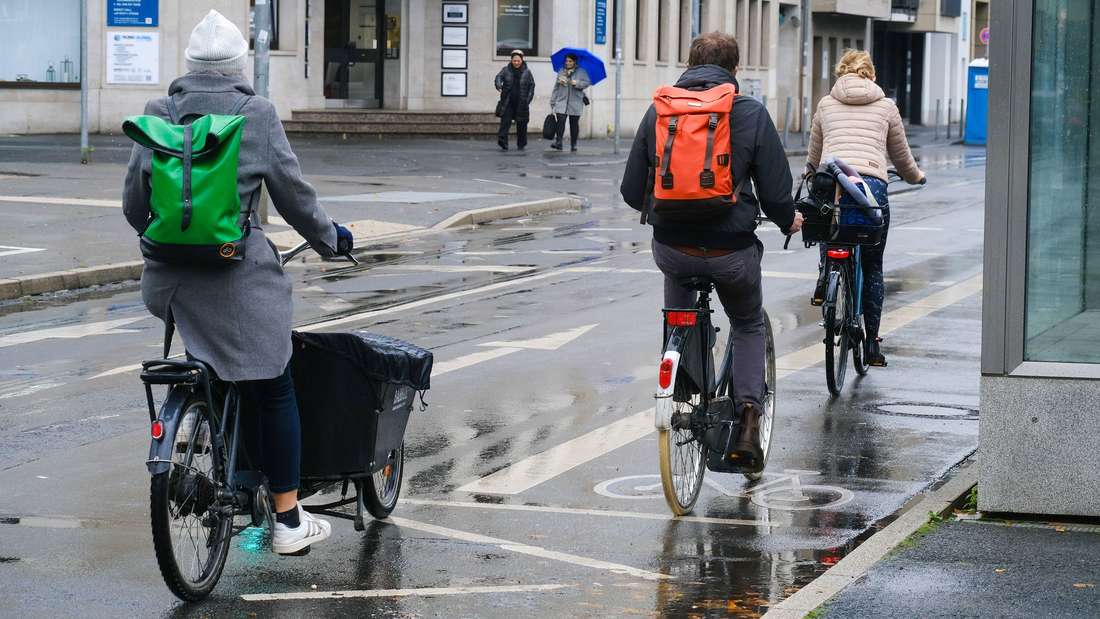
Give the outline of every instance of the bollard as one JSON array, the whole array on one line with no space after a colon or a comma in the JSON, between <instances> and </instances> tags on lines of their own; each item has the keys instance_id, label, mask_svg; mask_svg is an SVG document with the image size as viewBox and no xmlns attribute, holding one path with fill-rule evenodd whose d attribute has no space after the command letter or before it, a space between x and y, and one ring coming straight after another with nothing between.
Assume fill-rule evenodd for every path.
<instances>
[{"instance_id":1,"label":"bollard","mask_svg":"<svg viewBox=\"0 0 1100 619\"><path fill-rule=\"evenodd\" d=\"M959 123L960 127L959 134L960 140L965 141L966 106L965 103L965 99L960 99L960 121Z\"/></svg>"},{"instance_id":2,"label":"bollard","mask_svg":"<svg viewBox=\"0 0 1100 619\"><path fill-rule=\"evenodd\" d=\"M789 128L791 113L792 99L789 95L786 100L784 119L784 123L783 144L786 149L789 145Z\"/></svg>"},{"instance_id":3,"label":"bollard","mask_svg":"<svg viewBox=\"0 0 1100 619\"><path fill-rule=\"evenodd\" d=\"M807 97L802 97L802 110L801 114L802 118L801 134L802 138L801 142L804 147L808 145L808 136L810 120L809 117L809 103Z\"/></svg>"},{"instance_id":4,"label":"bollard","mask_svg":"<svg viewBox=\"0 0 1100 619\"><path fill-rule=\"evenodd\" d=\"M949 142L952 138L952 125L953 99L948 99L947 110L947 139Z\"/></svg>"},{"instance_id":5,"label":"bollard","mask_svg":"<svg viewBox=\"0 0 1100 619\"><path fill-rule=\"evenodd\" d=\"M933 123L934 127L934 140L937 141L939 140L939 133L941 113L942 101L941 99L937 99L936 102L935 115Z\"/></svg>"}]
</instances>

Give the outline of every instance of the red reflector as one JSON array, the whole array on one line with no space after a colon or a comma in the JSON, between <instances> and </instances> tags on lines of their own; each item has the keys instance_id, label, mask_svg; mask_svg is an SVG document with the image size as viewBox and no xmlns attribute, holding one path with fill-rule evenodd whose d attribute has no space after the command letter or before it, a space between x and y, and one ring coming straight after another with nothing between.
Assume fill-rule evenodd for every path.
<instances>
[{"instance_id":1,"label":"red reflector","mask_svg":"<svg viewBox=\"0 0 1100 619\"><path fill-rule=\"evenodd\" d=\"M670 386L672 378L672 372L674 363L672 359L666 358L662 360L659 369L659 384L661 389L666 389Z\"/></svg>"},{"instance_id":2,"label":"red reflector","mask_svg":"<svg viewBox=\"0 0 1100 619\"><path fill-rule=\"evenodd\" d=\"M151 434L152 438L156 440L160 440L164 435L164 430L162 422L159 420L157 420L152 423L151 430Z\"/></svg>"},{"instance_id":3,"label":"red reflector","mask_svg":"<svg viewBox=\"0 0 1100 619\"><path fill-rule=\"evenodd\" d=\"M827 251L828 257L836 259L845 259L849 258L850 254L850 250L846 248L842 249L828 249Z\"/></svg>"},{"instance_id":4,"label":"red reflector","mask_svg":"<svg viewBox=\"0 0 1100 619\"><path fill-rule=\"evenodd\" d=\"M671 311L666 313L668 326L681 327L686 327L695 326L697 323L697 313L693 311Z\"/></svg>"}]
</instances>

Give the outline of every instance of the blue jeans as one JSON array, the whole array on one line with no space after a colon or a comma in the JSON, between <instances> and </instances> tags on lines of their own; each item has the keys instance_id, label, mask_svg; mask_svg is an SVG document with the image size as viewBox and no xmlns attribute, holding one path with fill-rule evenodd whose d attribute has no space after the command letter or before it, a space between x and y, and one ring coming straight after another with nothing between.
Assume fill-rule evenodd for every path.
<instances>
[{"instance_id":1,"label":"blue jeans","mask_svg":"<svg viewBox=\"0 0 1100 619\"><path fill-rule=\"evenodd\" d=\"M242 397L241 444L245 449L252 466L257 467L267 476L270 490L275 493L293 491L299 488L301 453L301 428L293 381L288 367L281 376L272 379L237 382Z\"/></svg>"},{"instance_id":2,"label":"blue jeans","mask_svg":"<svg viewBox=\"0 0 1100 619\"><path fill-rule=\"evenodd\" d=\"M865 177L864 181L883 210L884 227L880 243L874 246L860 246L861 266L863 274L862 305L865 326L868 340L872 340L878 337L885 296L885 288L883 270L883 255L887 241L890 219L890 211L888 205L888 183L873 177ZM826 244L822 243L820 247L820 259L819 268L824 268L825 260ZM855 203L842 196L841 204Z\"/></svg>"}]
</instances>

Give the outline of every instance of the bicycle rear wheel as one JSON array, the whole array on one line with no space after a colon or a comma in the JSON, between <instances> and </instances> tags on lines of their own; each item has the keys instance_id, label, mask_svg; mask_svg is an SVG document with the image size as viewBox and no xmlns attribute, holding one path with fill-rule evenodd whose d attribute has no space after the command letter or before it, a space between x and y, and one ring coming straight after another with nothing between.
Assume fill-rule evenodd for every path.
<instances>
[{"instance_id":1,"label":"bicycle rear wheel","mask_svg":"<svg viewBox=\"0 0 1100 619\"><path fill-rule=\"evenodd\" d=\"M867 363L867 347L866 336L861 315L854 319L850 329L851 335L850 337L853 362L853 366L859 376L864 376L868 373L869 367Z\"/></svg>"},{"instance_id":2,"label":"bicycle rear wheel","mask_svg":"<svg viewBox=\"0 0 1100 619\"><path fill-rule=\"evenodd\" d=\"M662 487L667 504L674 515L684 515L690 513L698 498L702 485L705 472L706 448L695 436L689 425L691 414L701 402L701 395L695 394L690 401L674 402L673 427L667 430L659 430L658 435L659 457Z\"/></svg>"},{"instance_id":3,"label":"bicycle rear wheel","mask_svg":"<svg viewBox=\"0 0 1100 619\"><path fill-rule=\"evenodd\" d=\"M831 394L838 397L844 385L849 347L849 336L847 324L850 308L848 284L845 269L837 264L830 274L830 282L826 297L824 316L825 328L825 353L827 386Z\"/></svg>"},{"instance_id":4,"label":"bicycle rear wheel","mask_svg":"<svg viewBox=\"0 0 1100 619\"><path fill-rule=\"evenodd\" d=\"M204 398L192 397L181 409L176 435L163 439L173 441L173 457L169 470L152 476L150 494L152 534L157 561L166 585L178 597L186 601L198 601L208 596L219 579L224 567L231 539L233 518L222 513L217 497L218 489L226 485L226 467L224 449L211 430L208 414L209 408Z\"/></svg>"},{"instance_id":5,"label":"bicycle rear wheel","mask_svg":"<svg viewBox=\"0 0 1100 619\"><path fill-rule=\"evenodd\" d=\"M770 319L766 311L764 311L765 329L765 349L766 361L765 392L762 402L762 414L760 422L760 439L763 456L757 471L744 473L745 477L750 481L759 481L762 477L762 473L766 465L772 440L776 408L776 388L777 382L776 363L774 339Z\"/></svg>"}]
</instances>

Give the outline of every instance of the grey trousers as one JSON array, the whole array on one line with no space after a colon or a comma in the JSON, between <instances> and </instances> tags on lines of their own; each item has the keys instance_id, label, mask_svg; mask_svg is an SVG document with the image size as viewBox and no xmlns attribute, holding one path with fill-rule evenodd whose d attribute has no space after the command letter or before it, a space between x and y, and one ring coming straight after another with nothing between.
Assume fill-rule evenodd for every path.
<instances>
[{"instance_id":1,"label":"grey trousers","mask_svg":"<svg viewBox=\"0 0 1100 619\"><path fill-rule=\"evenodd\" d=\"M765 327L762 303L762 288L761 261L763 249L759 243L723 256L713 257L698 257L689 255L654 240L652 244L653 256L657 266L664 274L664 302L666 308L692 308L697 301L696 293L679 285L679 279L695 276L708 276L715 281L715 290L730 321L733 336L734 360L732 383L734 402L739 405L750 403L759 408L765 391Z\"/></svg>"}]
</instances>

